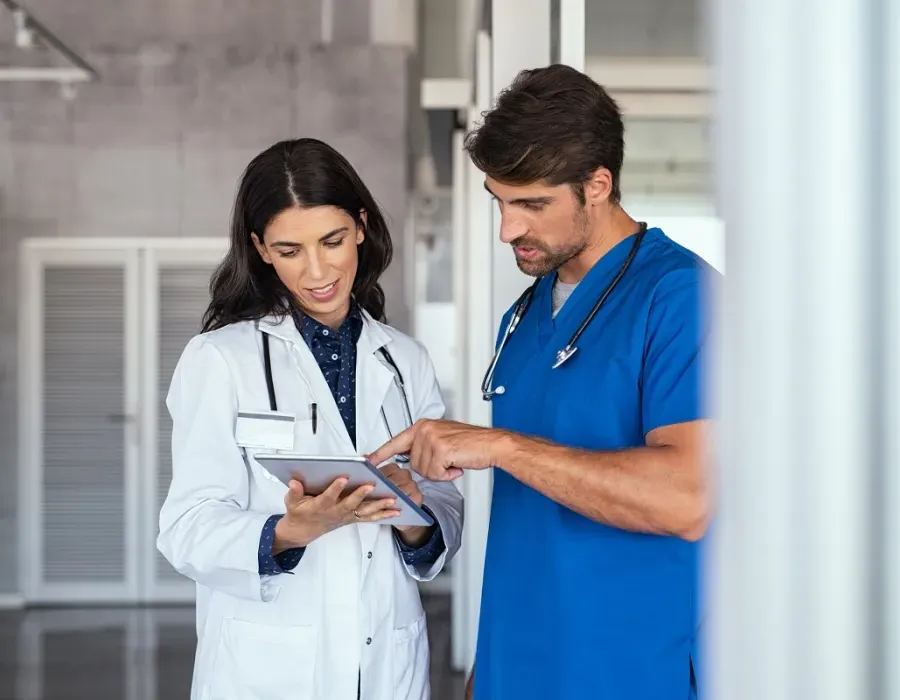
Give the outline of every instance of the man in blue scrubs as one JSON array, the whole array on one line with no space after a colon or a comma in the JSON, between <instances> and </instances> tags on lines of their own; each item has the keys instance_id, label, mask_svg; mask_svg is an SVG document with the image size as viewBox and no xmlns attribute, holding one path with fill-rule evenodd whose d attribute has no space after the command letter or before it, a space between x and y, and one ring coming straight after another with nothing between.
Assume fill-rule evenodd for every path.
<instances>
[{"instance_id":1,"label":"man in blue scrubs","mask_svg":"<svg viewBox=\"0 0 900 700\"><path fill-rule=\"evenodd\" d=\"M496 468L473 683L475 700L523 700L536 699L685 700L698 694L700 605L697 558L710 513L710 491L705 462L707 417L701 378L708 342L706 286L716 275L700 259L655 228L645 230L620 207L620 175L623 159L623 122L616 104L598 84L572 68L555 66L521 73L465 143L501 211L501 239L512 246L519 269L539 279L532 300L498 359L492 388L505 387L493 397L493 429L447 421L419 421L371 456L377 464L393 455L409 451L412 469L433 480L454 479L466 469ZM551 365L609 286L622 275L577 341L577 352L556 370ZM510 308L499 329L498 345L513 315Z\"/></svg>"}]
</instances>

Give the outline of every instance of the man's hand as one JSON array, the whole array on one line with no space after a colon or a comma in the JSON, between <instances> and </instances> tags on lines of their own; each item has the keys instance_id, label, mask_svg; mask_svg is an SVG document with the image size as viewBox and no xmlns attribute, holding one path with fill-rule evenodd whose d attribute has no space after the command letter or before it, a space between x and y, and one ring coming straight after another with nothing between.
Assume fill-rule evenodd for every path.
<instances>
[{"instance_id":1,"label":"man's hand","mask_svg":"<svg viewBox=\"0 0 900 700\"><path fill-rule=\"evenodd\" d=\"M468 677L465 688L465 700L473 700L474 696L474 680L475 670L474 665Z\"/></svg>"},{"instance_id":2,"label":"man's hand","mask_svg":"<svg viewBox=\"0 0 900 700\"><path fill-rule=\"evenodd\" d=\"M420 420L388 442L368 457L370 462L377 465L399 454L409 454L411 468L424 477L433 481L449 481L460 477L465 469L485 469L495 465L499 452L503 450L509 435L504 431L485 428L447 420Z\"/></svg>"}]
</instances>

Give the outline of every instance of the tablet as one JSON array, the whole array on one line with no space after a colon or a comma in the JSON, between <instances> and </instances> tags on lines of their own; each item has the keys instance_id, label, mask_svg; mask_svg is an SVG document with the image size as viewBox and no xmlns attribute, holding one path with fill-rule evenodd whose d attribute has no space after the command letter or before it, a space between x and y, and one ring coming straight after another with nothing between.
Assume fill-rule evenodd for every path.
<instances>
[{"instance_id":1,"label":"tablet","mask_svg":"<svg viewBox=\"0 0 900 700\"><path fill-rule=\"evenodd\" d=\"M367 484L374 484L376 489L368 498L377 499L393 497L397 499L395 507L401 512L399 516L377 522L386 524L408 526L430 526L434 524L433 518L415 503L362 456L308 456L279 453L254 455L255 460L286 486L293 477L303 484L305 492L310 495L319 495L339 477L349 478L347 489L352 490Z\"/></svg>"}]
</instances>

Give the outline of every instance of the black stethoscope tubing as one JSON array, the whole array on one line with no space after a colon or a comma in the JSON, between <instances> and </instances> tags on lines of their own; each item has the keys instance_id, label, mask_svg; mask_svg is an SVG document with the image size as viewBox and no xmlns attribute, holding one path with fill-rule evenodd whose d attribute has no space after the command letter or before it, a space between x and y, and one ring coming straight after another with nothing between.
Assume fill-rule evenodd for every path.
<instances>
[{"instance_id":1,"label":"black stethoscope tubing","mask_svg":"<svg viewBox=\"0 0 900 700\"><path fill-rule=\"evenodd\" d=\"M277 411L277 402L274 385L271 361L269 334L261 330L263 347L264 370L270 408L273 413ZM379 347L378 351L390 366L395 382L399 389L403 400L408 425L412 425L412 414L402 374L390 353L385 347ZM395 437L392 432L384 410L383 405L380 410L385 424L391 437Z\"/></svg>"}]
</instances>

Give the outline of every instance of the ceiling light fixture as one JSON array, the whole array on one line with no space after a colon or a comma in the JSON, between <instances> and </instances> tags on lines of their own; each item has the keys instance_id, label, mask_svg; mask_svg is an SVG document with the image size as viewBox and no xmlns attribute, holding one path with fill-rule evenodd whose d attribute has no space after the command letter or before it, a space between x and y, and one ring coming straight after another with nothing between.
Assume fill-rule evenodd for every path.
<instances>
[{"instance_id":1,"label":"ceiling light fixture","mask_svg":"<svg viewBox=\"0 0 900 700\"><path fill-rule=\"evenodd\" d=\"M34 48L39 41L52 48L66 59L71 66L65 67L44 67L0 66L0 81L39 82L60 82L63 95L70 99L74 83L94 81L99 78L98 72L87 62L65 44L16 0L0 0L0 4L11 12L15 31L15 46L25 50Z\"/></svg>"}]
</instances>

